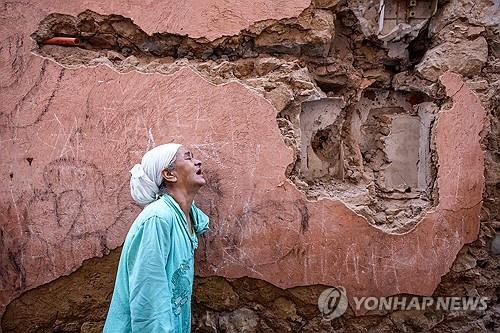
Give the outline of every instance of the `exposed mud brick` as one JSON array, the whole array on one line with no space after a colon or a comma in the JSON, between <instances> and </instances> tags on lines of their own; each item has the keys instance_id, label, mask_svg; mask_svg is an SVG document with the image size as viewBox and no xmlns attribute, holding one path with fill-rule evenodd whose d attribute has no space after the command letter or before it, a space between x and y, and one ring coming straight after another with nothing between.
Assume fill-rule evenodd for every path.
<instances>
[{"instance_id":1,"label":"exposed mud brick","mask_svg":"<svg viewBox=\"0 0 500 333\"><path fill-rule=\"evenodd\" d=\"M3 316L1 327L4 333L17 332L84 332L88 333L101 332L113 289L117 266L120 254L119 249L102 258L97 258L86 261L80 269L71 275L62 277L49 284L26 293L19 299L12 302Z\"/></svg>"},{"instance_id":2,"label":"exposed mud brick","mask_svg":"<svg viewBox=\"0 0 500 333\"><path fill-rule=\"evenodd\" d=\"M203 280L196 281L194 287L194 302L198 303L202 303L206 306L216 311L233 311L238 305L239 297L237 293L235 293L231 285L224 279L220 277L209 277Z\"/></svg>"},{"instance_id":3,"label":"exposed mud brick","mask_svg":"<svg viewBox=\"0 0 500 333\"><path fill-rule=\"evenodd\" d=\"M299 54L301 53L310 56L326 56L330 48L330 44L334 30L334 17L331 12L323 10L307 10L300 18L289 22L285 20L280 24L268 28L258 35L255 41L256 49L265 52L271 52ZM290 24L291 28L285 25Z\"/></svg>"},{"instance_id":4,"label":"exposed mud brick","mask_svg":"<svg viewBox=\"0 0 500 333\"><path fill-rule=\"evenodd\" d=\"M436 81L440 75L449 70L467 76L472 76L480 74L482 68L487 61L488 51L488 45L484 37L480 37L471 41L467 40L456 44L447 42L427 51L421 63L417 65L416 69L419 74L424 78L431 81Z\"/></svg>"}]
</instances>

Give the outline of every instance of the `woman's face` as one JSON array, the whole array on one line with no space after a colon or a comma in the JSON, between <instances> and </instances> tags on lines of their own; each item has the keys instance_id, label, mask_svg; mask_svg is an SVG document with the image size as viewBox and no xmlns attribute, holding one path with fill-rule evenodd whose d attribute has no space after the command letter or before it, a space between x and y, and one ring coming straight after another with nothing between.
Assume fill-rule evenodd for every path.
<instances>
[{"instance_id":1,"label":"woman's face","mask_svg":"<svg viewBox=\"0 0 500 333\"><path fill-rule=\"evenodd\" d=\"M176 179L174 186L180 186L185 187L189 190L197 190L201 187L206 184L206 180L203 176L201 166L201 161L195 159L191 151L181 145L177 152L173 170L171 170L172 175L174 175Z\"/></svg>"}]
</instances>

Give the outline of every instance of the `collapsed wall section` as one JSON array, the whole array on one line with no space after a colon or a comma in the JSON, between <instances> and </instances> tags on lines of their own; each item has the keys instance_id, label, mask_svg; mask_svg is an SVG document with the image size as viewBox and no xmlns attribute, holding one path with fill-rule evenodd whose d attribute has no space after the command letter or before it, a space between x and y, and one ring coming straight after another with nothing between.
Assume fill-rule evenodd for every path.
<instances>
[{"instance_id":1,"label":"collapsed wall section","mask_svg":"<svg viewBox=\"0 0 500 333\"><path fill-rule=\"evenodd\" d=\"M386 230L409 230L429 207L433 206L432 194L434 182L430 135L434 117L438 111L438 106L431 102L424 102L412 105L408 100L413 95L396 92L376 90L366 90L358 103L346 107L340 98L329 98L303 103L299 117L301 138L300 153L294 171L291 175L308 184L307 194L312 197L329 196L341 199L352 209Z\"/></svg>"}]
</instances>

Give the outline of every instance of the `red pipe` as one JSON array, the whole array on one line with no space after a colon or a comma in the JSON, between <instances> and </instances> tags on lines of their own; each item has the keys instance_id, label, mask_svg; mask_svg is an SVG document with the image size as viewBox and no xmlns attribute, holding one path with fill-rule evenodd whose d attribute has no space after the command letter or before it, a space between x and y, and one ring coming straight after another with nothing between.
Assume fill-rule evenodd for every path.
<instances>
[{"instance_id":1,"label":"red pipe","mask_svg":"<svg viewBox=\"0 0 500 333\"><path fill-rule=\"evenodd\" d=\"M60 45L71 46L75 46L80 44L80 40L78 38L66 37L54 37L43 41L42 43L46 45Z\"/></svg>"}]
</instances>

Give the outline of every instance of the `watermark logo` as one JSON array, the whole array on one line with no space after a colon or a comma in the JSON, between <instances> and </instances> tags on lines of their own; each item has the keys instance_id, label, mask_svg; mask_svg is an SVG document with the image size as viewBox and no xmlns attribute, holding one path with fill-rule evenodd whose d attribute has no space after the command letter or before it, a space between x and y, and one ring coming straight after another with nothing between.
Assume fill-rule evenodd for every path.
<instances>
[{"instance_id":1,"label":"watermark logo","mask_svg":"<svg viewBox=\"0 0 500 333\"><path fill-rule=\"evenodd\" d=\"M322 314L324 319L329 320L340 317L347 309L348 305L348 301L344 287L334 287L326 289L322 292L318 299L318 305L319 309Z\"/></svg>"},{"instance_id":2,"label":"watermark logo","mask_svg":"<svg viewBox=\"0 0 500 333\"><path fill-rule=\"evenodd\" d=\"M424 311L428 308L445 311L483 311L487 309L488 298L479 296L477 297L463 296L429 297L407 296L375 297L371 296L365 297L353 297L353 306L356 312L360 311L364 312L377 310L380 311L411 311L413 310ZM318 307L324 319L331 320L339 317L343 315L347 309L348 305L348 299L344 287L335 287L324 290L318 298Z\"/></svg>"},{"instance_id":3,"label":"watermark logo","mask_svg":"<svg viewBox=\"0 0 500 333\"><path fill-rule=\"evenodd\" d=\"M354 297L353 299L356 310L362 310L371 311L376 310L383 311L381 310L395 311L399 310L406 311L416 310L420 311L424 311L428 308L447 311L481 311L486 310L488 298L486 297L467 297L469 296L459 297L455 296L441 297L394 296L392 297Z\"/></svg>"}]
</instances>

